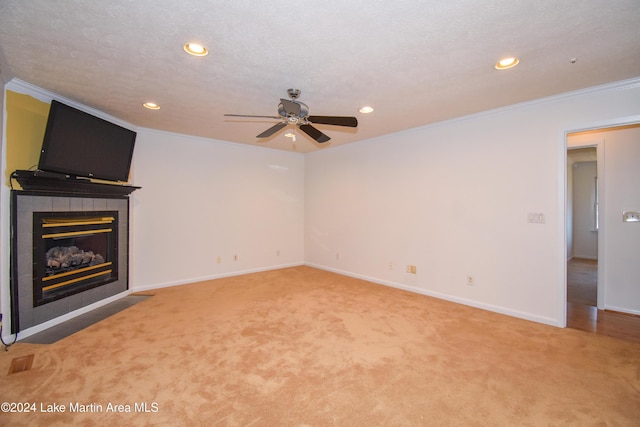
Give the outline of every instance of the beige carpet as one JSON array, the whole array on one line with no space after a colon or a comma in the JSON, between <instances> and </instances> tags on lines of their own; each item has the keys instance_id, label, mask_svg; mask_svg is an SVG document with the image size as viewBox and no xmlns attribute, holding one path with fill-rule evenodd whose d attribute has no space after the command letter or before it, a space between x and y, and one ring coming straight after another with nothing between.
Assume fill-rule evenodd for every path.
<instances>
[{"instance_id":1,"label":"beige carpet","mask_svg":"<svg viewBox=\"0 0 640 427\"><path fill-rule=\"evenodd\" d=\"M598 425L637 426L640 419L640 344L573 330L554 328L393 289L307 267L298 267L157 290L153 297L49 346L19 343L0 355L0 401L36 403L38 413L0 413L0 425L296 426L411 426L430 425L491 426ZM35 354L32 370L6 376L12 359L26 354ZM39 413L52 404L65 405L66 413ZM118 404L132 413L106 412ZM144 402L149 412L138 412ZM95 410L91 412L69 412L77 409Z\"/></svg>"}]
</instances>

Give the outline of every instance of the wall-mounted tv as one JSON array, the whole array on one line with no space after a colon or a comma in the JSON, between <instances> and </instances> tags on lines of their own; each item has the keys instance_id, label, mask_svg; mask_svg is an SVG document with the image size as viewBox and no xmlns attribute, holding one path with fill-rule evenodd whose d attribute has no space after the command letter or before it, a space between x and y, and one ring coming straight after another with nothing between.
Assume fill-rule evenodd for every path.
<instances>
[{"instance_id":1,"label":"wall-mounted tv","mask_svg":"<svg viewBox=\"0 0 640 427\"><path fill-rule=\"evenodd\" d=\"M136 132L130 130L57 101L53 100L50 109L38 166L39 170L64 174L76 177L94 178L112 181L128 181L129 174L136 136Z\"/></svg>"}]
</instances>

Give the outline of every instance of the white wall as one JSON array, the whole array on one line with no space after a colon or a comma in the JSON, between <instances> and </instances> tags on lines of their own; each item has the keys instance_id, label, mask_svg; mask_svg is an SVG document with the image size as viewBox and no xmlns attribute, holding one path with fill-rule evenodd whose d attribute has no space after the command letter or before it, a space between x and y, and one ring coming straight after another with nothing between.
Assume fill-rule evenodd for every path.
<instances>
[{"instance_id":1,"label":"white wall","mask_svg":"<svg viewBox=\"0 0 640 427\"><path fill-rule=\"evenodd\" d=\"M134 154L133 184L143 188L132 193L132 262L131 281L133 290L184 283L227 275L300 264L304 262L303 226L304 216L304 157L300 154L229 143L143 129L138 132Z\"/></svg>"},{"instance_id":2,"label":"white wall","mask_svg":"<svg viewBox=\"0 0 640 427\"><path fill-rule=\"evenodd\" d=\"M565 192L566 160L565 132L590 127L601 123L635 119L640 107L640 87L635 81L618 84L516 106L309 154L306 158L305 260L312 265L532 320L564 326L566 305ZM528 223L528 213L544 213L545 224ZM405 268L409 264L417 266L417 274L407 274ZM474 286L467 285L468 275L473 277Z\"/></svg>"},{"instance_id":3,"label":"white wall","mask_svg":"<svg viewBox=\"0 0 640 427\"><path fill-rule=\"evenodd\" d=\"M604 273L605 287L605 308L613 310L627 312L640 315L640 222L622 222L623 211L640 211L640 128L634 128L603 133L605 157L606 214L603 219L607 233L603 244L606 269Z\"/></svg>"},{"instance_id":4,"label":"white wall","mask_svg":"<svg viewBox=\"0 0 640 427\"><path fill-rule=\"evenodd\" d=\"M573 190L574 183L573 176L574 169L573 165L578 162L584 162L589 161L594 162L597 166L598 150L597 152L598 141L594 142L593 146L587 147L571 148L571 140L575 135L567 135L567 162L566 203L566 215L567 251L567 260L571 259L574 253L573 244L574 213L573 204L573 199L574 195ZM597 235L595 244L597 249Z\"/></svg>"},{"instance_id":5,"label":"white wall","mask_svg":"<svg viewBox=\"0 0 640 427\"><path fill-rule=\"evenodd\" d=\"M573 257L587 259L598 259L598 237L595 218L596 212L595 204L596 200L595 180L597 176L597 164L594 160L593 162L577 162L572 165L573 173L573 235Z\"/></svg>"}]
</instances>

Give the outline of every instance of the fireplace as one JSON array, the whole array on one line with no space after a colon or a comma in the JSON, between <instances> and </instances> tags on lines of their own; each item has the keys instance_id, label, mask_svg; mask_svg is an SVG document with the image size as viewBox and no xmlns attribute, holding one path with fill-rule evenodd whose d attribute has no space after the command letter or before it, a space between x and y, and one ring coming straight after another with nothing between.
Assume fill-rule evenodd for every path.
<instances>
[{"instance_id":1,"label":"fireplace","mask_svg":"<svg viewBox=\"0 0 640 427\"><path fill-rule=\"evenodd\" d=\"M128 290L129 228L129 196L112 193L120 186L108 185L109 194L101 193L92 186L86 185L93 193L81 192L55 191L51 188L40 190L12 190L11 289L11 327L13 333L37 326L107 299L116 298Z\"/></svg>"},{"instance_id":2,"label":"fireplace","mask_svg":"<svg viewBox=\"0 0 640 427\"><path fill-rule=\"evenodd\" d=\"M108 284L118 279L118 261L117 257L118 237L118 211L78 211L76 212L33 212L33 305L39 306L89 289Z\"/></svg>"}]
</instances>

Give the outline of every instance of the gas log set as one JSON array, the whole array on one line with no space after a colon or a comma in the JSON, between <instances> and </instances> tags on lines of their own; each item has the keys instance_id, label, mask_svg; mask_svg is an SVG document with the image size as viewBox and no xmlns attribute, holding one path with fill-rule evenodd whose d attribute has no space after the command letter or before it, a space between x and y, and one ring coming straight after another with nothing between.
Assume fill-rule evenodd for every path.
<instances>
[{"instance_id":1,"label":"gas log set","mask_svg":"<svg viewBox=\"0 0 640 427\"><path fill-rule=\"evenodd\" d=\"M48 276L75 269L102 264L105 262L104 257L100 254L96 254L92 251L85 251L75 246L61 247L63 246L57 246L50 249L46 252L46 270L45 274Z\"/></svg>"}]
</instances>

